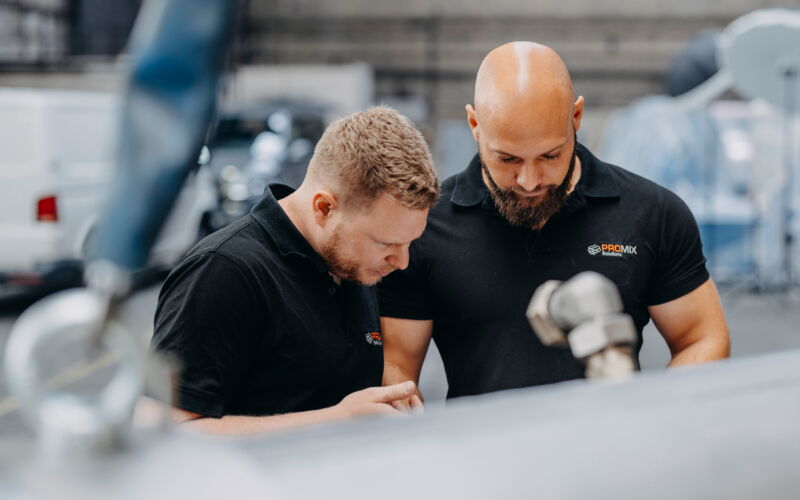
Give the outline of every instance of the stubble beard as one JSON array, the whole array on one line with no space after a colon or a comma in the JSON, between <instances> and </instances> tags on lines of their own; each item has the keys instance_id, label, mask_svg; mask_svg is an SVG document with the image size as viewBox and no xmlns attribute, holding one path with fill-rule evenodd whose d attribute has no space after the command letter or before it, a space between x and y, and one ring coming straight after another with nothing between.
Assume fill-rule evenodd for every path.
<instances>
[{"instance_id":1,"label":"stubble beard","mask_svg":"<svg viewBox=\"0 0 800 500\"><path fill-rule=\"evenodd\" d=\"M328 242L324 245L320 251L321 256L328 266L329 272L342 280L351 282L366 286L371 286L377 284L381 278L364 278L362 275L362 268L356 260L348 258L344 255L342 242L343 238L341 226L337 226L334 230Z\"/></svg>"}]
</instances>

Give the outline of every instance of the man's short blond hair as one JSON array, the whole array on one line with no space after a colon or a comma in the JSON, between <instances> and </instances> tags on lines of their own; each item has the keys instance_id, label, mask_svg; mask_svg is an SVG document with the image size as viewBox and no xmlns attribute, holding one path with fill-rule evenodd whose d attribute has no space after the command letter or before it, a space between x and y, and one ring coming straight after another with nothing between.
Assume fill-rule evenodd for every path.
<instances>
[{"instance_id":1,"label":"man's short blond hair","mask_svg":"<svg viewBox=\"0 0 800 500\"><path fill-rule=\"evenodd\" d=\"M361 208L368 206L383 193L387 193L407 208L417 209L430 208L439 197L439 188L429 148L423 136L409 119L389 107L379 106L345 117L330 124L317 144L307 174L339 189L345 205Z\"/></svg>"}]
</instances>

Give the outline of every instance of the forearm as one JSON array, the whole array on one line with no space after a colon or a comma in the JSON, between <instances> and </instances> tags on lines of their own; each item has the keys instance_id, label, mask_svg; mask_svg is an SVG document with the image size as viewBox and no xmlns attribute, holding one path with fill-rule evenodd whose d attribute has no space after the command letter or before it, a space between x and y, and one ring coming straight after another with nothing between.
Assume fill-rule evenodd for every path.
<instances>
[{"instance_id":1,"label":"forearm","mask_svg":"<svg viewBox=\"0 0 800 500\"><path fill-rule=\"evenodd\" d=\"M433 320L415 320L387 317L383 316L381 320L381 326L383 333L384 363L383 386L410 381L418 383L421 370L432 336ZM419 396L419 391L415 392Z\"/></svg>"},{"instance_id":2,"label":"forearm","mask_svg":"<svg viewBox=\"0 0 800 500\"><path fill-rule=\"evenodd\" d=\"M686 345L672 353L672 358L668 366L672 367L699 364L726 358L730 356L730 344L726 331L725 335L708 336L690 344Z\"/></svg>"},{"instance_id":3,"label":"forearm","mask_svg":"<svg viewBox=\"0 0 800 500\"><path fill-rule=\"evenodd\" d=\"M418 385L419 373L420 370L416 370L412 367L405 366L387 360L384 364L384 370L382 382L383 387L408 381L412 381ZM417 387L415 394L422 399L423 399Z\"/></svg>"},{"instance_id":4,"label":"forearm","mask_svg":"<svg viewBox=\"0 0 800 500\"><path fill-rule=\"evenodd\" d=\"M705 283L693 291L679 298L666 303L648 307L654 323L666 341L672 355L670 367L704 363L728 357L730 349L729 333L718 293L712 280L708 279Z\"/></svg>"},{"instance_id":5,"label":"forearm","mask_svg":"<svg viewBox=\"0 0 800 500\"><path fill-rule=\"evenodd\" d=\"M247 435L265 433L306 426L344 419L346 415L335 407L302 412L267 416L249 416L227 415L220 418L210 418L204 417L186 421L181 425L213 434L228 435Z\"/></svg>"},{"instance_id":6,"label":"forearm","mask_svg":"<svg viewBox=\"0 0 800 500\"><path fill-rule=\"evenodd\" d=\"M381 385L385 386L408 381L412 381L416 384L418 382L421 366L419 367L411 366L407 364L393 362L390 360L385 360L384 365L383 381Z\"/></svg>"}]
</instances>

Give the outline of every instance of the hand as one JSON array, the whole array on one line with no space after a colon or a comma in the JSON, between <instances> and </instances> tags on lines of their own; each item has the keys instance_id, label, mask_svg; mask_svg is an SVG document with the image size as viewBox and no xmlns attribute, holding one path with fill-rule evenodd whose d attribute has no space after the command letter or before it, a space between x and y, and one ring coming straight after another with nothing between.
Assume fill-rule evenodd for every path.
<instances>
[{"instance_id":1,"label":"hand","mask_svg":"<svg viewBox=\"0 0 800 500\"><path fill-rule=\"evenodd\" d=\"M416 393L407 398L397 400L390 403L395 409L405 413L419 414L424 413L424 405L422 400L418 393Z\"/></svg>"},{"instance_id":2,"label":"hand","mask_svg":"<svg viewBox=\"0 0 800 500\"><path fill-rule=\"evenodd\" d=\"M404 413L395 404L399 401L408 401L409 408L415 408L423 406L416 393L416 384L410 381L383 387L373 387L352 393L344 398L340 403L332 408L345 417L355 417L374 414L398 415ZM409 401L416 399L413 404Z\"/></svg>"}]
</instances>

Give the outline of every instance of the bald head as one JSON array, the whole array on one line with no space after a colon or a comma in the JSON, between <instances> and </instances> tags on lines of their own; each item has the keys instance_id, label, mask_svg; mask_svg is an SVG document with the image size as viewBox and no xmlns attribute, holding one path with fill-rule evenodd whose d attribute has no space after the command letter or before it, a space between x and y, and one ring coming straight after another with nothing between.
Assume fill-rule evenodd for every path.
<instances>
[{"instance_id":1,"label":"bald head","mask_svg":"<svg viewBox=\"0 0 800 500\"><path fill-rule=\"evenodd\" d=\"M494 49L484 58L477 74L474 99L475 110L487 120L492 115L508 116L512 113L518 115L522 109L526 114L533 113L551 116L555 113L567 117L575 100L571 79L565 64L555 51L544 45L532 42L518 41L505 44Z\"/></svg>"},{"instance_id":2,"label":"bald head","mask_svg":"<svg viewBox=\"0 0 800 500\"><path fill-rule=\"evenodd\" d=\"M496 48L487 55L480 66L476 80L474 104L466 106L468 124L478 146L484 183L489 187L498 209L514 224L538 228L554 213L580 177L581 167L577 152L577 132L580 128L584 106L583 98L574 96L572 83L565 64L552 48L532 42L512 42Z\"/></svg>"}]
</instances>

